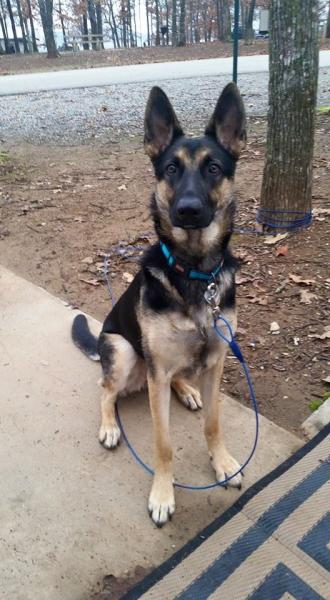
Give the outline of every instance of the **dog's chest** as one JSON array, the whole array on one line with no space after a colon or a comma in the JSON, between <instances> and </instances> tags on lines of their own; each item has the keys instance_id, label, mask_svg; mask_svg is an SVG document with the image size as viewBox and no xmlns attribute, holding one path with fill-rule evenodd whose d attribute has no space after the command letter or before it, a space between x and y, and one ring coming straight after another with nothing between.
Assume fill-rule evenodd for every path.
<instances>
[{"instance_id":1,"label":"dog's chest","mask_svg":"<svg viewBox=\"0 0 330 600\"><path fill-rule=\"evenodd\" d=\"M155 337L152 335L151 346L152 354L157 354L157 361L161 362L166 371L170 371L174 374L183 371L187 371L191 370L193 374L197 374L202 370L209 368L218 361L221 343L214 330L212 313L209 307L205 304L205 306L191 310L188 316L174 312L160 320L157 318L157 329L161 331L161 335L158 338L158 344ZM156 333L154 326L153 328L153 334Z\"/></svg>"}]
</instances>

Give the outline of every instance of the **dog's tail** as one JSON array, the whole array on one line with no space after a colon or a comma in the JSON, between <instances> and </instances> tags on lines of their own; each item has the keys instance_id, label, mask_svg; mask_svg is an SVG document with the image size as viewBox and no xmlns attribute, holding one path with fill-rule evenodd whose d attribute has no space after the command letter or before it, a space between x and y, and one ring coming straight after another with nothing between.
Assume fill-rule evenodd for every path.
<instances>
[{"instance_id":1,"label":"dog's tail","mask_svg":"<svg viewBox=\"0 0 330 600\"><path fill-rule=\"evenodd\" d=\"M89 326L86 317L82 314L78 314L74 319L72 326L71 333L72 339L75 345L89 358L94 361L100 361L100 356L98 352L98 342L97 337L93 335L89 328Z\"/></svg>"}]
</instances>

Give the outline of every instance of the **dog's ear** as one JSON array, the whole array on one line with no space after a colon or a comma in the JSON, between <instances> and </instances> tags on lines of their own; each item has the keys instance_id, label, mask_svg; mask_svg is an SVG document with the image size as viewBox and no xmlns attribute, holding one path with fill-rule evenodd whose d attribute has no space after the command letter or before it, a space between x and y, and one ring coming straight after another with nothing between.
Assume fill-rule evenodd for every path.
<instances>
[{"instance_id":1,"label":"dog's ear","mask_svg":"<svg viewBox=\"0 0 330 600\"><path fill-rule=\"evenodd\" d=\"M171 104L165 93L158 87L153 87L150 93L145 113L144 128L144 144L146 152L152 160L158 156L173 142L175 138L183 135L183 132Z\"/></svg>"},{"instance_id":2,"label":"dog's ear","mask_svg":"<svg viewBox=\"0 0 330 600\"><path fill-rule=\"evenodd\" d=\"M215 137L219 144L236 157L238 157L241 152L244 148L246 143L246 119L244 105L241 96L237 87L234 83L229 83L224 89L218 100L216 107L209 123L205 130L205 134Z\"/></svg>"}]
</instances>

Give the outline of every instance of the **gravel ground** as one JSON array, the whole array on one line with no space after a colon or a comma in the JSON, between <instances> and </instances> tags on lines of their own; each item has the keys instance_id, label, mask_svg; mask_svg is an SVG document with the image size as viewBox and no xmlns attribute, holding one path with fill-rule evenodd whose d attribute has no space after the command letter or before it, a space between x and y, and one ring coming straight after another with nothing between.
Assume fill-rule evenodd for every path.
<instances>
[{"instance_id":1,"label":"gravel ground","mask_svg":"<svg viewBox=\"0 0 330 600\"><path fill-rule=\"evenodd\" d=\"M151 83L119 85L104 87L27 94L0 98L0 137L5 142L25 141L36 144L77 145L91 142L97 138L99 143L107 145L119 141L125 133L133 136L142 134L143 115ZM192 79L162 81L160 85L166 91L173 102L178 115L189 130L195 131L204 125L222 88L228 81L228 75L217 77L201 77ZM264 73L240 75L239 85L244 97L248 115L265 115L267 110L267 95L268 75ZM319 75L318 103L322 106L330 104L330 68L321 68Z\"/></svg>"}]
</instances>

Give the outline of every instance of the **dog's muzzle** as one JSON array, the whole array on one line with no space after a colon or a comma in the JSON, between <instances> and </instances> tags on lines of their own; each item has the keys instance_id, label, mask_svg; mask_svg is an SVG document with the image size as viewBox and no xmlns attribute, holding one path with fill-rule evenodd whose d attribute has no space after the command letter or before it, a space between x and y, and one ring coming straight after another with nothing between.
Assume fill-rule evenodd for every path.
<instances>
[{"instance_id":1,"label":"dog's muzzle","mask_svg":"<svg viewBox=\"0 0 330 600\"><path fill-rule=\"evenodd\" d=\"M195 229L208 227L213 217L212 212L201 200L201 199L195 196L183 196L172 206L171 215L171 219L174 226L186 229Z\"/></svg>"}]
</instances>

